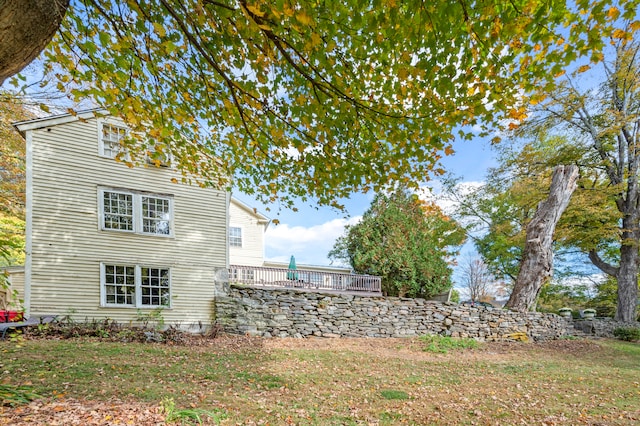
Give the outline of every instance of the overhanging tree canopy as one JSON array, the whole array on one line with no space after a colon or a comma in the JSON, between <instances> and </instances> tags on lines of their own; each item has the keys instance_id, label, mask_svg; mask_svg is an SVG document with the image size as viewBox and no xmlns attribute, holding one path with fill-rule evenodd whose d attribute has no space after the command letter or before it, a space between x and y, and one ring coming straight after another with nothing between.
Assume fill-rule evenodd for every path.
<instances>
[{"instance_id":1,"label":"overhanging tree canopy","mask_svg":"<svg viewBox=\"0 0 640 426\"><path fill-rule=\"evenodd\" d=\"M572 8L561 2L521 0L443 2L359 0L342 1L76 0L71 5L59 34L48 47L45 59L61 90L68 90L78 99L91 98L138 130L147 129L148 142L136 144L142 151L153 142L172 152L181 170L201 176L204 182L224 184L223 176L234 176L237 187L266 201L316 198L322 204L334 204L336 198L357 191L378 190L398 182L415 185L436 170L441 151L450 152L454 132L467 125L495 123L504 118L519 119L524 115L518 92L550 82L566 63L585 53L599 61L603 34L613 33L617 19L636 19L636 2L621 1L616 8L608 1L580 1ZM470 131L461 130L459 136L471 137Z\"/></svg>"}]
</instances>

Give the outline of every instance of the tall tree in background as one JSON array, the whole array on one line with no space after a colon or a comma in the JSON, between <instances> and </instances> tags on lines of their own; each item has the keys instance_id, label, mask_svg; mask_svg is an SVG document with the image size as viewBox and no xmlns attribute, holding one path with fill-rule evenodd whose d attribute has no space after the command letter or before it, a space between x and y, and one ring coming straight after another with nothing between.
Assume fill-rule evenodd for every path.
<instances>
[{"instance_id":1,"label":"tall tree in background","mask_svg":"<svg viewBox=\"0 0 640 426\"><path fill-rule=\"evenodd\" d=\"M470 298L472 302L489 302L493 299L497 285L497 281L484 262L481 258L469 258L461 264L461 283L463 287L467 289Z\"/></svg>"},{"instance_id":2,"label":"tall tree in background","mask_svg":"<svg viewBox=\"0 0 640 426\"><path fill-rule=\"evenodd\" d=\"M553 172L548 197L539 204L533 217L526 227L526 238L519 272L509 299L504 307L520 311L528 311L535 307L535 303L539 292L542 287L552 275L553 265L553 245L556 226L568 204L577 185L578 173L578 167L574 165L567 166L556 166Z\"/></svg>"},{"instance_id":3,"label":"tall tree in background","mask_svg":"<svg viewBox=\"0 0 640 426\"><path fill-rule=\"evenodd\" d=\"M0 92L0 258L0 265L13 264L21 264L24 258L25 182L25 141L12 126L13 122L34 117L24 105L8 101L5 93Z\"/></svg>"},{"instance_id":4,"label":"tall tree in background","mask_svg":"<svg viewBox=\"0 0 640 426\"><path fill-rule=\"evenodd\" d=\"M345 234L338 239L328 257L334 259L346 260L357 273L382 276L382 290L385 295L405 297L428 297L452 288L450 260L455 248L464 242L464 230L454 221L442 213L438 206L423 201L403 188L388 195L378 194L359 223L346 228Z\"/></svg>"},{"instance_id":5,"label":"tall tree in background","mask_svg":"<svg viewBox=\"0 0 640 426\"><path fill-rule=\"evenodd\" d=\"M487 126L525 117L520 95L544 84L548 91L562 67L583 55L598 62L604 43L601 34L628 33L617 26L621 18L636 19L636 1L578 1L576 5L542 0L514 0L441 2L356 0L340 1L184 0L74 0L69 7L59 33L46 49L45 66L60 88L77 100L89 99L125 120L135 131L128 147L134 157L156 144L156 151L171 151L179 168L188 176L198 176L202 183L224 186L233 175L236 187L267 202L279 199L288 207L298 198L336 206L336 198L358 191L381 190L399 183L416 187L431 173L442 173L437 164L442 152L451 153L453 137L473 138L472 125ZM22 25L23 17L13 14L1 22L11 25ZM40 24L48 27L61 13L53 13ZM11 43L13 38L1 36L0 45ZM17 44L18 49L31 50L31 46ZM53 1L64 9L65 1Z\"/></svg>"},{"instance_id":6,"label":"tall tree in background","mask_svg":"<svg viewBox=\"0 0 640 426\"><path fill-rule=\"evenodd\" d=\"M555 229L553 250L555 258L561 261L559 269L556 261L554 265L554 276L559 279L570 277L579 278L595 274L594 268L590 266L586 255L592 247L597 246L610 258L615 258L615 244L618 240L620 215L615 206L616 189L607 183L603 176L599 160L575 140L541 134L537 139L522 146L506 145L501 148L498 166L490 170L484 185L464 194L455 193L455 181L451 190L459 206L456 216L466 223L475 245L491 272L500 277L505 277L514 284L520 272L526 241L526 228L532 219L539 203L547 197L551 183L551 171L559 164L580 164L580 174L576 190Z\"/></svg>"},{"instance_id":7,"label":"tall tree in background","mask_svg":"<svg viewBox=\"0 0 640 426\"><path fill-rule=\"evenodd\" d=\"M570 134L588 156L598 159L595 167L603 172L602 177L614 191L614 204L621 217L618 229L616 262L607 262L605 249L610 249L610 245L603 246L600 242L582 246L588 250L590 260L603 272L617 279L618 293L616 319L622 321L633 321L637 318L640 229L640 188L639 184L640 160L640 44L637 39L614 35L612 43L615 48L615 55L613 59L603 64L606 78L599 87L581 91L573 78L568 78L553 92L540 97L540 106L531 123L532 127L541 126ZM590 67L586 65L577 71L585 72Z\"/></svg>"}]
</instances>

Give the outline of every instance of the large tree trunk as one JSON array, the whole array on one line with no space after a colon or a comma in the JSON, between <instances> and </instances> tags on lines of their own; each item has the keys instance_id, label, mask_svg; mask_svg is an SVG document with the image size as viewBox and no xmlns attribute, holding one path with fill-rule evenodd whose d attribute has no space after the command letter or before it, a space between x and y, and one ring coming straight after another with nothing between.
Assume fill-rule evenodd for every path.
<instances>
[{"instance_id":1,"label":"large tree trunk","mask_svg":"<svg viewBox=\"0 0 640 426\"><path fill-rule=\"evenodd\" d=\"M519 311L528 311L533 307L541 287L551 275L553 263L553 254L552 250L553 236L557 223L568 204L571 196L577 186L578 170L577 166L557 166L553 173L549 196L539 204L536 212L533 218L526 228L526 241L520 269L513 291L505 307Z\"/></svg>"},{"instance_id":2,"label":"large tree trunk","mask_svg":"<svg viewBox=\"0 0 640 426\"><path fill-rule=\"evenodd\" d=\"M69 0L0 0L0 86L9 77L19 72L36 58L52 38L61 23L69 4Z\"/></svg>"},{"instance_id":3,"label":"large tree trunk","mask_svg":"<svg viewBox=\"0 0 640 426\"><path fill-rule=\"evenodd\" d=\"M637 207L639 196L636 185L630 185L626 193L626 198L618 199L618 208L623 212L620 254L620 261L619 266L613 266L601 259L596 250L590 252L589 257L593 264L606 274L616 278L618 288L617 295L617 306L615 318L617 321L630 322L636 321L637 317L638 285L638 276L640 257L639 249L640 235L640 212Z\"/></svg>"},{"instance_id":4,"label":"large tree trunk","mask_svg":"<svg viewBox=\"0 0 640 426\"><path fill-rule=\"evenodd\" d=\"M638 171L640 160L636 154L629 162L630 176L627 180L626 196L617 202L619 209L623 212L620 255L620 263L615 275L618 283L616 315L615 320L626 322L636 321L637 317L638 289L638 282L640 230L640 191L638 185Z\"/></svg>"},{"instance_id":5,"label":"large tree trunk","mask_svg":"<svg viewBox=\"0 0 640 426\"><path fill-rule=\"evenodd\" d=\"M621 255L620 260L620 265L616 276L618 285L617 298L617 306L615 318L618 321L631 322L636 320L636 312L638 297L638 248L637 244L628 244L622 246L620 250Z\"/></svg>"}]
</instances>

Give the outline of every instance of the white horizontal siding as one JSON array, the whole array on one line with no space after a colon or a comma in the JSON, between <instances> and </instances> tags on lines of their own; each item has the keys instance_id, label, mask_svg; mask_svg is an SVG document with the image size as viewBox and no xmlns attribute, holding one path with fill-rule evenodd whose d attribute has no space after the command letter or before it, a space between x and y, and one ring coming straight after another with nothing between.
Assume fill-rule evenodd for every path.
<instances>
[{"instance_id":1,"label":"white horizontal siding","mask_svg":"<svg viewBox=\"0 0 640 426\"><path fill-rule=\"evenodd\" d=\"M32 191L31 311L34 315L55 313L62 314L73 311L78 318L112 318L119 321L136 320L136 308L100 308L100 262L171 268L172 306L163 313L167 322L186 324L211 321L214 270L226 265L226 227L227 205L225 192L170 182L172 177L181 178L179 173L168 168L144 167L130 168L123 164L98 155L98 132L95 118L84 122L74 122L33 131ZM173 237L141 235L115 231L99 230L98 190L101 186L172 195L174 206Z\"/></svg>"},{"instance_id":2,"label":"white horizontal siding","mask_svg":"<svg viewBox=\"0 0 640 426\"><path fill-rule=\"evenodd\" d=\"M232 201L230 204L229 212L230 216L229 223L230 227L240 227L242 230L242 247L229 247L230 264L252 266L262 266L264 258L264 240L265 224L258 221L258 218L237 205Z\"/></svg>"}]
</instances>

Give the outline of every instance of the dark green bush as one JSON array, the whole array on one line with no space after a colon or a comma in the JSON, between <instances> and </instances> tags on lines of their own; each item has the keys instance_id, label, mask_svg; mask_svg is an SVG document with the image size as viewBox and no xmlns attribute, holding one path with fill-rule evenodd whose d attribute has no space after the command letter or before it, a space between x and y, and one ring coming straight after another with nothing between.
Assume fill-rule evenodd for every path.
<instances>
[{"instance_id":1,"label":"dark green bush","mask_svg":"<svg viewBox=\"0 0 640 426\"><path fill-rule=\"evenodd\" d=\"M634 327L620 327L613 330L613 335L617 338L621 340L628 341L636 341L640 340L640 328Z\"/></svg>"}]
</instances>

